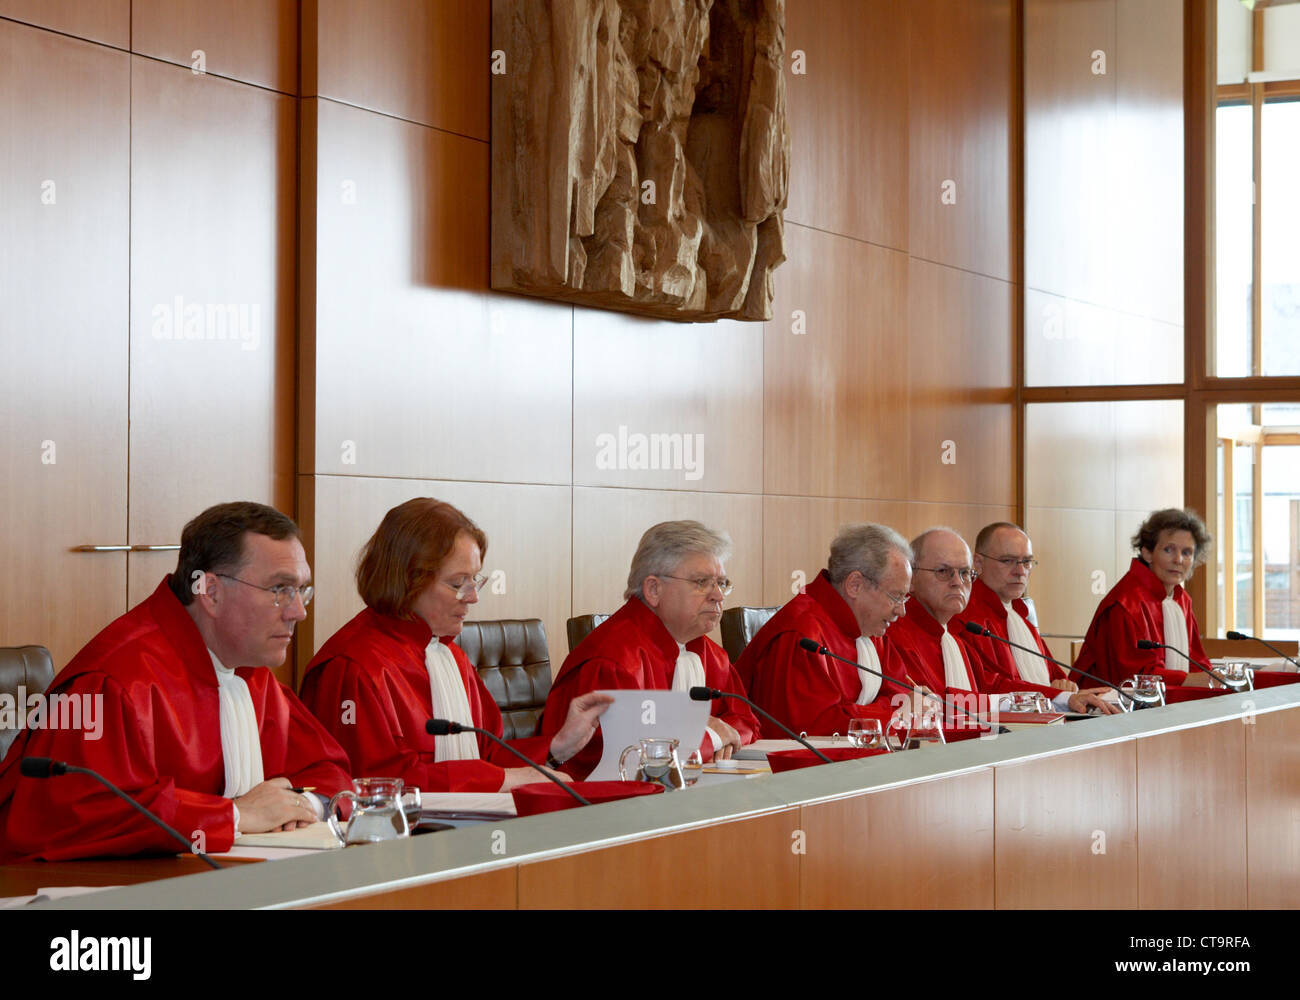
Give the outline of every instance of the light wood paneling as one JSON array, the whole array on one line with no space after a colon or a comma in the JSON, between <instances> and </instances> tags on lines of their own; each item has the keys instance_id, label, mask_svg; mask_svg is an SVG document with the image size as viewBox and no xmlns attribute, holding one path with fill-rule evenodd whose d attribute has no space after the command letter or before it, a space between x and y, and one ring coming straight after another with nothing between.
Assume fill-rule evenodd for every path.
<instances>
[{"instance_id":1,"label":"light wood paneling","mask_svg":"<svg viewBox=\"0 0 1300 1000\"><path fill-rule=\"evenodd\" d=\"M764 500L763 529L764 605L771 606L786 603L795 592L801 581L811 581L826 564L831 540L841 525L864 521L891 526L909 540L928 528L940 525L951 526L971 543L981 527L990 522L1014 519L1014 508L1006 507L876 501L835 500L816 498L765 496Z\"/></svg>"},{"instance_id":2,"label":"light wood paneling","mask_svg":"<svg viewBox=\"0 0 1300 1000\"><path fill-rule=\"evenodd\" d=\"M1136 908L1138 861L1136 743L1127 742L996 768L996 904L998 909L1065 909Z\"/></svg>"},{"instance_id":3,"label":"light wood paneling","mask_svg":"<svg viewBox=\"0 0 1300 1000\"><path fill-rule=\"evenodd\" d=\"M923 0L906 6L910 13L909 176L909 252L914 256L1010 281L1012 277L1013 225L1010 178L1014 5L1008 0ZM943 200L944 184L953 181L951 204Z\"/></svg>"},{"instance_id":4,"label":"light wood paneling","mask_svg":"<svg viewBox=\"0 0 1300 1000\"><path fill-rule=\"evenodd\" d=\"M765 324L764 373L764 485L768 494L885 499L912 497L907 450L896 437L908 408L907 359L908 258L904 254L798 226L787 226L787 261L777 273L773 320ZM791 317L798 312L806 333L796 333Z\"/></svg>"},{"instance_id":5,"label":"light wood paneling","mask_svg":"<svg viewBox=\"0 0 1300 1000\"><path fill-rule=\"evenodd\" d=\"M315 307L315 401L304 400L304 419L316 421L316 452L301 472L510 482L569 483L571 475L572 309L567 306L487 293L488 243L488 156L484 144L322 100L318 104Z\"/></svg>"},{"instance_id":6,"label":"light wood paneling","mask_svg":"<svg viewBox=\"0 0 1300 1000\"><path fill-rule=\"evenodd\" d=\"M413 887L388 891L321 905L310 909L335 910L450 910L517 909L517 867L510 867L480 874L441 881Z\"/></svg>"},{"instance_id":7,"label":"light wood paneling","mask_svg":"<svg viewBox=\"0 0 1300 1000\"><path fill-rule=\"evenodd\" d=\"M1300 826L1300 710L1292 709L1255 716L1252 724L1244 726L1246 765L1246 819L1249 839L1247 846L1249 865L1248 905L1253 909L1266 908L1294 909L1300 899L1300 839L1295 835Z\"/></svg>"},{"instance_id":8,"label":"light wood paneling","mask_svg":"<svg viewBox=\"0 0 1300 1000\"><path fill-rule=\"evenodd\" d=\"M1015 401L1012 338L1015 285L963 271L910 258L908 276L908 404L905 411L908 431L907 454L911 459L910 499L1015 505L1013 406ZM874 434L885 438L885 427L877 426Z\"/></svg>"},{"instance_id":9,"label":"light wood paneling","mask_svg":"<svg viewBox=\"0 0 1300 1000\"><path fill-rule=\"evenodd\" d=\"M193 54L201 49L205 72L292 94L298 93L298 3L294 0L132 0L132 51L192 68L199 57Z\"/></svg>"},{"instance_id":10,"label":"light wood paneling","mask_svg":"<svg viewBox=\"0 0 1300 1000\"><path fill-rule=\"evenodd\" d=\"M1121 564L1116 561L1115 517L1111 511L1076 510L1029 507L1025 527L1033 542L1035 554L1042 562L1032 575L1029 593L1035 601L1041 630L1044 634L1083 636L1101 599L1128 568L1127 556ZM1060 657L1064 651L1057 642L1054 647Z\"/></svg>"},{"instance_id":11,"label":"light wood paneling","mask_svg":"<svg viewBox=\"0 0 1300 1000\"><path fill-rule=\"evenodd\" d=\"M10 569L0 587L0 645L39 644L50 648L57 669L110 620L125 611L125 555L72 553L77 544L125 544L127 523L126 494L128 310L129 58L126 54L8 21L0 23L0 136L10 153L0 157L0 276L1 328L0 394L6 415L0 422L0 563Z\"/></svg>"},{"instance_id":12,"label":"light wood paneling","mask_svg":"<svg viewBox=\"0 0 1300 1000\"><path fill-rule=\"evenodd\" d=\"M1170 506L1183 506L1184 441L1183 420L1184 403L1180 400L1155 400L1151 401L1126 401L1115 404L1114 419L1116 448L1115 457L1115 506L1121 508L1149 511Z\"/></svg>"},{"instance_id":13,"label":"light wood paneling","mask_svg":"<svg viewBox=\"0 0 1300 1000\"><path fill-rule=\"evenodd\" d=\"M1140 908L1177 910L1200 908L1243 909L1247 902L1246 758L1243 720L1233 720L1214 725L1182 730L1138 740L1137 756L1139 809L1138 827L1141 861L1138 871L1138 901Z\"/></svg>"},{"instance_id":14,"label":"light wood paneling","mask_svg":"<svg viewBox=\"0 0 1300 1000\"><path fill-rule=\"evenodd\" d=\"M712 325L704 337L695 325L647 320L611 312L577 309L574 314L574 484L579 485L756 493L762 492L763 330L761 324L721 321ZM649 463L663 468L645 468L632 434L669 446L647 448ZM610 447L624 440L632 442L627 448Z\"/></svg>"},{"instance_id":15,"label":"light wood paneling","mask_svg":"<svg viewBox=\"0 0 1300 1000\"><path fill-rule=\"evenodd\" d=\"M211 504L236 499L256 500L292 511L293 469L296 104L295 99L138 57L132 67L131 182L131 363L130 540L142 544L177 543L183 523ZM174 555L131 561L130 601L141 600L158 582L157 566L174 567Z\"/></svg>"},{"instance_id":16,"label":"light wood paneling","mask_svg":"<svg viewBox=\"0 0 1300 1000\"><path fill-rule=\"evenodd\" d=\"M129 47L131 0L0 0L0 17L8 18L123 49Z\"/></svg>"},{"instance_id":17,"label":"light wood paneling","mask_svg":"<svg viewBox=\"0 0 1300 1000\"><path fill-rule=\"evenodd\" d=\"M304 59L315 49L316 66L305 66L305 81L314 80L317 89L304 91L485 141L489 134L490 32L490 2L483 0L310 0L303 5L303 32L312 38L304 44ZM506 70L514 59L527 59L527 53L506 53Z\"/></svg>"},{"instance_id":18,"label":"light wood paneling","mask_svg":"<svg viewBox=\"0 0 1300 1000\"><path fill-rule=\"evenodd\" d=\"M631 843L601 850L518 866L519 909L723 909L735 912L756 909L792 909L799 903L800 857L791 850L800 811L791 809L753 818Z\"/></svg>"},{"instance_id":19,"label":"light wood paneling","mask_svg":"<svg viewBox=\"0 0 1300 1000\"><path fill-rule=\"evenodd\" d=\"M872 909L908 908L991 909L994 904L994 776L990 769L801 808L800 826L806 832L806 853L802 859L799 905L805 909L851 908Z\"/></svg>"},{"instance_id":20,"label":"light wood paneling","mask_svg":"<svg viewBox=\"0 0 1300 1000\"><path fill-rule=\"evenodd\" d=\"M792 147L787 224L796 223L898 249L908 249L908 7L888 0L789 0L786 13L787 95ZM791 72L798 52L804 53L804 74ZM795 261L795 253L787 251L790 259L778 276Z\"/></svg>"},{"instance_id":21,"label":"light wood paneling","mask_svg":"<svg viewBox=\"0 0 1300 1000\"><path fill-rule=\"evenodd\" d=\"M724 607L761 604L763 498L753 495L690 493L682 491L577 488L573 491L574 518L572 615L613 612L622 605L630 564L641 536L653 525L668 520L693 519L731 536L734 552L725 567L736 588L724 601ZM720 643L720 634L716 629L710 636Z\"/></svg>"},{"instance_id":22,"label":"light wood paneling","mask_svg":"<svg viewBox=\"0 0 1300 1000\"><path fill-rule=\"evenodd\" d=\"M326 640L363 607L355 585L356 560L362 548L389 509L414 497L431 496L457 506L487 534L489 544L483 570L503 574L480 594L470 620L538 617L544 621L554 669L566 652L565 623L569 615L570 571L570 490L560 487L443 482L352 477L320 476L301 478L302 490L311 494L310 505L304 504L304 519L311 517L313 549L309 554L318 595L311 608L310 638L305 633L298 652L301 668Z\"/></svg>"},{"instance_id":23,"label":"light wood paneling","mask_svg":"<svg viewBox=\"0 0 1300 1000\"><path fill-rule=\"evenodd\" d=\"M1028 507L1113 508L1115 496L1115 404L1108 401L1053 404L1032 404L1026 407L1024 472Z\"/></svg>"}]
</instances>

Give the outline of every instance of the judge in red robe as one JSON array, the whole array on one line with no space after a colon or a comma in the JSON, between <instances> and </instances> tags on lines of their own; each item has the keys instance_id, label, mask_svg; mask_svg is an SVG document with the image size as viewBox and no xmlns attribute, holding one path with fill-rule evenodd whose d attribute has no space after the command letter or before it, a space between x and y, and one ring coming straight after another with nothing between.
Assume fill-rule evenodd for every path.
<instances>
[{"instance_id":1,"label":"judge in red robe","mask_svg":"<svg viewBox=\"0 0 1300 1000\"><path fill-rule=\"evenodd\" d=\"M1085 712L1092 708L1107 715L1120 711L1091 691L1069 693L1048 686L1022 682L998 672L986 673L968 658L965 646L956 636L963 627L955 620L966 608L974 576L970 552L963 539L948 529L934 528L924 533L912 542L915 555L913 594L909 614L891 628L890 637L912 680L943 696L969 694L963 707L971 711L987 711L986 695L1019 691L1038 691L1048 696L1057 710ZM953 721L960 727L962 717L959 711Z\"/></svg>"},{"instance_id":2,"label":"judge in red robe","mask_svg":"<svg viewBox=\"0 0 1300 1000\"><path fill-rule=\"evenodd\" d=\"M542 721L543 735L555 733L575 699L599 689L687 690L696 685L745 694L724 650L706 636L720 621L722 599L732 589L722 567L731 550L728 537L691 520L657 524L644 534L633 560L623 607L590 633L566 658L553 683ZM700 749L706 761L716 754L725 757L757 738L759 727L752 711L743 702L719 697L711 703L711 717ZM583 778L600 762L603 746L599 732L565 769Z\"/></svg>"},{"instance_id":3,"label":"judge in red robe","mask_svg":"<svg viewBox=\"0 0 1300 1000\"><path fill-rule=\"evenodd\" d=\"M355 775L400 777L407 786L435 792L495 792L546 779L485 736L469 733L436 737L426 733L426 723L435 716L503 735L500 711L465 654L454 642L486 579L481 570L487 536L456 507L430 498L415 498L389 511L364 550L357 572L358 589L367 607L330 638L309 663L300 693L305 703L345 750ZM512 745L531 760L557 767L590 739L597 718L610 698L593 696L575 705L560 733L513 741Z\"/></svg>"},{"instance_id":4,"label":"judge in red robe","mask_svg":"<svg viewBox=\"0 0 1300 1000\"><path fill-rule=\"evenodd\" d=\"M263 664L280 664L311 594L309 569L292 520L260 504L236 503L210 508L185 527L177 571L141 603L105 628L57 675L45 697L79 698L82 708L80 729L46 727L55 714L31 721L0 765L0 856L5 862L179 851L177 842L90 777L74 774L44 779L20 776L21 758L40 755L95 770L189 839L195 850L217 853L230 849L237 832L251 833L309 824L324 815L320 798L291 791L305 785L324 797L351 785L344 753L289 690Z\"/></svg>"},{"instance_id":5,"label":"judge in red robe","mask_svg":"<svg viewBox=\"0 0 1300 1000\"><path fill-rule=\"evenodd\" d=\"M1174 508L1153 512L1131 541L1140 554L1132 560L1128 573L1106 594L1094 615L1075 666L1119 684L1138 674L1159 675L1170 685L1181 685L1193 667L1172 649L1138 650L1137 642L1144 639L1171 645L1201 662L1208 663L1189 596L1183 586L1213 540L1198 515L1191 511Z\"/></svg>"},{"instance_id":6,"label":"judge in red robe","mask_svg":"<svg viewBox=\"0 0 1300 1000\"><path fill-rule=\"evenodd\" d=\"M816 735L845 734L853 718L876 718L884 725L908 700L906 689L892 685L871 673L834 658L801 648L798 642L806 636L843 658L903 681L904 667L884 633L905 611L911 580L911 548L894 530L880 525L856 524L842 527L831 545L827 567L802 592L777 611L752 640L737 661L736 671L753 701L794 730ZM763 719L763 738L786 739L786 734Z\"/></svg>"},{"instance_id":7,"label":"judge in red robe","mask_svg":"<svg viewBox=\"0 0 1300 1000\"><path fill-rule=\"evenodd\" d=\"M971 586L968 604L952 621L976 669L987 676L992 673L1004 675L1020 686L1030 683L1066 691L1078 690L1065 669L1051 662L1052 653L1029 616L1028 606L1023 599L1032 569L1037 564L1028 535L1016 525L998 521L982 529L976 539L973 566L978 576ZM965 630L966 622L973 622L1004 640L1009 640L1038 651L1040 656Z\"/></svg>"}]
</instances>

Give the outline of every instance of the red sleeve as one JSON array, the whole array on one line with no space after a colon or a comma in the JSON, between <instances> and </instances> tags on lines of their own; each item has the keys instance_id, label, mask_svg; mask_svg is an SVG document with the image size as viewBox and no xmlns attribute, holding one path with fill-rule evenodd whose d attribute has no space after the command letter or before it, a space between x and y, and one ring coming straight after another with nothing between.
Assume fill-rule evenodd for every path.
<instances>
[{"instance_id":1,"label":"red sleeve","mask_svg":"<svg viewBox=\"0 0 1300 1000\"><path fill-rule=\"evenodd\" d=\"M141 719L118 682L103 673L85 673L73 679L57 693L99 700L100 737L92 737L93 729L28 729L14 741L0 787L0 849L6 861L35 858L52 861L108 855L119 856L150 852L181 853L180 844L92 778L79 774L43 779L21 777L16 761L19 756L44 756L93 769L210 854L227 851L233 845L233 804L222 796L177 788L166 761L155 761L152 743L144 735L152 731L152 720Z\"/></svg>"},{"instance_id":2,"label":"red sleeve","mask_svg":"<svg viewBox=\"0 0 1300 1000\"><path fill-rule=\"evenodd\" d=\"M364 668L346 657L336 657L315 667L304 682L301 698L348 755L354 776L393 776L401 778L406 785L430 792L496 792L505 780L502 767L484 760L435 761L435 737L428 735L423 724L428 720L421 706L415 704L398 680L383 672Z\"/></svg>"},{"instance_id":3,"label":"red sleeve","mask_svg":"<svg viewBox=\"0 0 1300 1000\"><path fill-rule=\"evenodd\" d=\"M288 778L294 787L313 787L316 792L327 797L351 786L349 757L336 740L293 693L267 672L265 678L267 686L259 713L263 754L263 772L266 779L282 776Z\"/></svg>"},{"instance_id":4,"label":"red sleeve","mask_svg":"<svg viewBox=\"0 0 1300 1000\"><path fill-rule=\"evenodd\" d=\"M1187 675L1182 671L1170 671L1165 669L1164 651L1160 649L1142 650L1137 647L1138 640L1148 637L1139 630L1130 613L1120 604L1114 603L1102 611L1093 623L1078 660L1081 667L1117 685L1137 674L1154 674L1163 677L1167 684L1182 685ZM1082 688L1091 682L1076 672L1071 676Z\"/></svg>"},{"instance_id":5,"label":"red sleeve","mask_svg":"<svg viewBox=\"0 0 1300 1000\"><path fill-rule=\"evenodd\" d=\"M714 699L710 706L711 715L722 720L737 731L743 745L754 742L758 737L760 727L757 717L748 704L738 699ZM735 669L726 656L725 652L713 651L712 664L706 678L710 686L730 693L748 697ZM712 742L706 733L702 748L712 755Z\"/></svg>"},{"instance_id":6,"label":"red sleeve","mask_svg":"<svg viewBox=\"0 0 1300 1000\"><path fill-rule=\"evenodd\" d=\"M597 690L614 690L635 687L629 673L613 660L597 657L585 661L571 669L562 673L553 687L542 720L542 731L539 737L547 747L564 723L571 701L582 694ZM573 757L563 763L563 771L580 780L585 779L600 761L603 753L602 731L598 727L587 745Z\"/></svg>"}]
</instances>

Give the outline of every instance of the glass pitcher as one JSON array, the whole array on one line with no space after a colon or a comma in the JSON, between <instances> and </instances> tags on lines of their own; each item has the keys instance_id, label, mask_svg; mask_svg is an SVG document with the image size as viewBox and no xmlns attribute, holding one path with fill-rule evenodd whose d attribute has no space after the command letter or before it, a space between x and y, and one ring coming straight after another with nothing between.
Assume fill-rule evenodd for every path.
<instances>
[{"instance_id":1,"label":"glass pitcher","mask_svg":"<svg viewBox=\"0 0 1300 1000\"><path fill-rule=\"evenodd\" d=\"M340 791L332 797L327 808L327 819L333 833L344 846L385 841L409 836L410 826L402 801L403 781L396 778L361 778L353 780L353 789ZM351 815L345 828L340 826L337 816L337 805L345 799L352 803Z\"/></svg>"},{"instance_id":2,"label":"glass pitcher","mask_svg":"<svg viewBox=\"0 0 1300 1000\"><path fill-rule=\"evenodd\" d=\"M623 750L619 760L619 772L622 780L647 781L661 784L669 791L687 787L677 752L679 740L672 738L642 738L637 745L630 745ZM628 756L635 753L638 757L637 764L630 778L626 769Z\"/></svg>"}]
</instances>

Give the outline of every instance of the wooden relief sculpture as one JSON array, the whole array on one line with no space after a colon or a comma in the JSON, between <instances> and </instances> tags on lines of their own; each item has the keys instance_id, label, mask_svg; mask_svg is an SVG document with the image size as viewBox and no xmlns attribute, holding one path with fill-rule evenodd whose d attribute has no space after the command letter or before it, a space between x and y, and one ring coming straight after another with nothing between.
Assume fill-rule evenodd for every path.
<instances>
[{"instance_id":1,"label":"wooden relief sculpture","mask_svg":"<svg viewBox=\"0 0 1300 1000\"><path fill-rule=\"evenodd\" d=\"M790 153L784 83L784 0L493 0L492 212L492 287L663 318L693 321L770 319L773 271L784 259L783 210L786 204Z\"/></svg>"}]
</instances>

